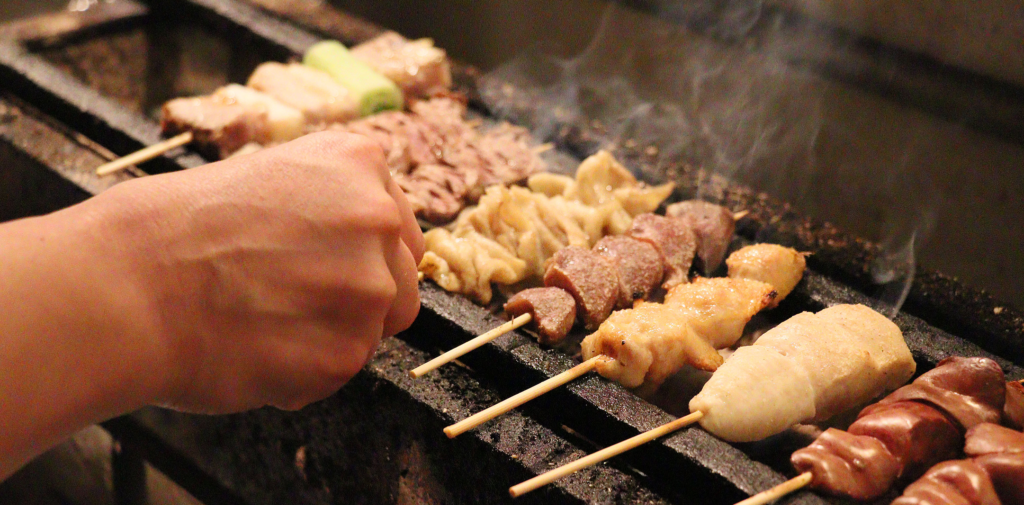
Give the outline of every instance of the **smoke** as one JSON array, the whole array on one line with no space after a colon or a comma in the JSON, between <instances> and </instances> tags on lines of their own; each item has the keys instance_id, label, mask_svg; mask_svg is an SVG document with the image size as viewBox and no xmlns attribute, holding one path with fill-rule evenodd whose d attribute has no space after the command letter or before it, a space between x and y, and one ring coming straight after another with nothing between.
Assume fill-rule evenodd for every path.
<instances>
[{"instance_id":1,"label":"smoke","mask_svg":"<svg viewBox=\"0 0 1024 505\"><path fill-rule=\"evenodd\" d=\"M793 21L791 17L758 1L684 1L645 0L643 13L612 1L604 11L595 34L584 49L571 58L558 58L557 40L542 41L481 79L481 95L492 112L527 126L544 139L557 139L567 131L588 131L590 149L626 147L658 151L660 160L684 161L781 198L813 216L821 208L813 203L829 200L819 192L833 177L834 166L821 166L819 156L829 84L809 68L827 44L818 25ZM880 241L882 251L872 268L880 304L898 309L907 295L915 267L914 252L928 234L933 220L927 206L935 188L919 188L924 211L885 215L870 238ZM894 200L902 197L902 185L914 182L898 167L868 167L888 179L879 182ZM696 187L694 197L712 198L710 193ZM844 49L827 40L833 53Z\"/></svg>"}]
</instances>

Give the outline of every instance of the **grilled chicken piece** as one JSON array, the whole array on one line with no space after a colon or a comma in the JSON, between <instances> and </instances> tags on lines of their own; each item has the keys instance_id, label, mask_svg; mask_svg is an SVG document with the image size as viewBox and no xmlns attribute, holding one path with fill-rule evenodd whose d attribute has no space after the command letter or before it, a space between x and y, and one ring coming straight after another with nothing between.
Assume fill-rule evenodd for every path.
<instances>
[{"instance_id":1,"label":"grilled chicken piece","mask_svg":"<svg viewBox=\"0 0 1024 505\"><path fill-rule=\"evenodd\" d=\"M666 290L687 282L688 273L694 258L696 247L696 236L690 226L679 220L651 214L642 214L633 219L632 226L626 235L649 243L655 247L661 255L664 267L664 274L662 286Z\"/></svg>"},{"instance_id":2,"label":"grilled chicken piece","mask_svg":"<svg viewBox=\"0 0 1024 505\"><path fill-rule=\"evenodd\" d=\"M651 244L630 237L620 236L606 236L597 242L593 247L593 251L612 260L615 265L620 286L620 291L616 307L620 309L632 307L635 300L646 300L661 281L664 270L660 254Z\"/></svg>"},{"instance_id":3,"label":"grilled chicken piece","mask_svg":"<svg viewBox=\"0 0 1024 505\"><path fill-rule=\"evenodd\" d=\"M756 281L725 279L701 279L692 284L679 286L670 291L664 304L640 303L634 308L615 312L592 334L585 338L582 344L583 356L587 359L602 354L611 359L598 364L597 369L603 376L618 381L627 387L656 387L686 364L705 371L715 371L723 361L716 348L727 347L738 339L746 322L770 301L772 290L770 286Z\"/></svg>"},{"instance_id":4,"label":"grilled chicken piece","mask_svg":"<svg viewBox=\"0 0 1024 505\"><path fill-rule=\"evenodd\" d=\"M420 39L411 41L392 31L388 31L368 41L351 48L351 54L391 80L400 88L405 96L422 98L436 95L449 91L452 86L452 80L449 61L444 50L436 47L431 39Z\"/></svg>"},{"instance_id":5,"label":"grilled chicken piece","mask_svg":"<svg viewBox=\"0 0 1024 505\"><path fill-rule=\"evenodd\" d=\"M686 317L689 324L715 349L731 348L742 336L744 327L755 314L772 305L775 295L774 288L768 284L754 280L722 278L697 278L693 283L680 285L670 290L665 297L665 304L673 306L677 309L677 313Z\"/></svg>"},{"instance_id":6,"label":"grilled chicken piece","mask_svg":"<svg viewBox=\"0 0 1024 505\"><path fill-rule=\"evenodd\" d=\"M268 140L267 123L268 112L265 107L239 103L217 95L199 97L174 99L166 102L161 111L161 130L166 135L174 135L189 131L193 133L194 138L192 145L205 156L212 159L224 159L250 142L264 143Z\"/></svg>"},{"instance_id":7,"label":"grilled chicken piece","mask_svg":"<svg viewBox=\"0 0 1024 505\"><path fill-rule=\"evenodd\" d=\"M557 287L565 290L576 300L577 314L587 329L596 329L610 314L619 296L619 283L614 264L609 259L590 250L579 246L570 246L556 252L552 257L544 275L544 285L551 287Z\"/></svg>"},{"instance_id":8,"label":"grilled chicken piece","mask_svg":"<svg viewBox=\"0 0 1024 505\"><path fill-rule=\"evenodd\" d=\"M576 303L573 297L566 291L560 288L552 287L532 288L521 291L508 300L503 309L513 318L528 313L532 315L532 321L540 336L541 343L552 345L561 342L571 329L575 321L576 313Z\"/></svg>"},{"instance_id":9,"label":"grilled chicken piece","mask_svg":"<svg viewBox=\"0 0 1024 505\"><path fill-rule=\"evenodd\" d=\"M738 349L712 377L699 394L690 401L690 410L705 413L700 422L708 431L725 440L737 442L759 440L780 432L797 423L815 419L819 420L864 403L885 391L889 384L906 382L912 375L916 366L899 329L881 314L849 305L838 305L815 314L803 313L793 317L761 336L753 346ZM788 396L777 390L779 382L787 383L786 392L801 390L792 381L803 381L812 394L806 397ZM860 317L866 320L854 330L838 322L848 317ZM759 368L773 362L778 370L788 370L785 374L767 375ZM763 348L767 350L745 351L753 348Z\"/></svg>"},{"instance_id":10,"label":"grilled chicken piece","mask_svg":"<svg viewBox=\"0 0 1024 505\"><path fill-rule=\"evenodd\" d=\"M805 253L798 252L794 249L772 244L758 244L742 248L730 254L726 261L729 277L751 279L758 280L772 285L778 292L778 296L771 307L774 307L788 295L801 280L806 267Z\"/></svg>"},{"instance_id":11,"label":"grilled chicken piece","mask_svg":"<svg viewBox=\"0 0 1024 505\"><path fill-rule=\"evenodd\" d=\"M699 200L688 200L669 205L666 209L666 216L683 220L694 230L697 240L696 256L699 261L699 266L705 275L709 275L719 267L725 257L726 252L732 240L735 229L735 220L731 211L722 206Z\"/></svg>"},{"instance_id":12,"label":"grilled chicken piece","mask_svg":"<svg viewBox=\"0 0 1024 505\"><path fill-rule=\"evenodd\" d=\"M304 115L308 123L324 123L345 122L359 117L359 108L350 91L324 72L298 63L286 64L275 62L267 62L258 66L247 82L247 86L271 95L282 102L300 110Z\"/></svg>"},{"instance_id":13,"label":"grilled chicken piece","mask_svg":"<svg viewBox=\"0 0 1024 505\"><path fill-rule=\"evenodd\" d=\"M673 307L662 304L641 303L636 308L616 311L601 324L598 330L585 338L581 344L584 358L589 359L598 355L608 356L607 360L599 361L596 369L604 377L617 381L626 387L633 388L643 385L655 387L687 364L701 370L713 371L721 365L722 357L705 339L698 335L684 317Z\"/></svg>"}]
</instances>

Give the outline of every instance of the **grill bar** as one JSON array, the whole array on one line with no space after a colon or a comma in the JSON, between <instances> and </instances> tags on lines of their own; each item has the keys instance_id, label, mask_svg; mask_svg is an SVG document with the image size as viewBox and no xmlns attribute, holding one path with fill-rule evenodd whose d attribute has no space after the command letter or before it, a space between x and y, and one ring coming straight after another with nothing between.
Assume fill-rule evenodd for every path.
<instances>
[{"instance_id":1,"label":"grill bar","mask_svg":"<svg viewBox=\"0 0 1024 505\"><path fill-rule=\"evenodd\" d=\"M423 310L413 329L397 341L390 341L352 391L383 389L396 396L408 395L411 401L393 403L425 412L438 425L435 436L441 440L440 427L465 416L496 397L494 393L462 403L451 395L476 390L477 386L448 389L448 396L430 397L427 391L446 382L472 383L475 377L504 397L574 365L572 358L558 351L541 348L523 332L506 335L461 359L474 373L450 367L430 382L411 382L403 373L428 357L405 344L431 351L448 348L501 322L485 309L427 283L421 287ZM492 476L491 489L545 471L560 454L587 452L571 447L563 438L578 435L579 445L608 445L671 420L671 415L616 385L591 375L530 404L524 410L530 417L514 413L472 433L472 444L483 444L511 458L513 449L504 450L497 441L523 430L544 447L540 456L514 464L492 463L513 473ZM778 460L784 440L744 446L727 445L698 429L689 429L628 453L610 463L616 473L610 478L628 488L638 478L665 496L705 496L710 503L728 503L786 480ZM778 309L785 313L819 309L835 303L872 303L859 289L866 289L866 269L874 246L847 237L826 225L817 225L788 211L784 205L722 180L716 180L723 201L752 211L739 233L788 244L816 253L805 281ZM158 141L159 129L152 121L127 111L12 42L0 43L0 74L10 89L73 128L119 153ZM284 60L306 48L316 37L274 19L245 4L229 0L151 1L154 16L172 9L257 44ZM902 312L896 319L923 371L949 355L993 356L974 343L934 327L919 318ZM274 411L261 411L229 418L262 443L273 445L279 434L265 431L279 423L329 423L330 411L314 410L292 416ZM949 313L966 327L985 326L990 321L971 304L950 312L961 295L931 297L919 283L912 298L923 313ZM1007 349L1022 338L1019 325L1016 332L987 332L978 342L1002 355L996 358L1012 379L1024 378L1020 356ZM584 500L609 496L589 487L596 474L586 472L566 478L549 492L538 494L540 500L569 496ZM672 176L691 192L709 176L680 163ZM188 153L158 162L162 171L201 165L203 159ZM575 131L558 142L576 153L589 149L586 132ZM626 151L619 156L636 168L652 167L654 160ZM787 503L839 503L804 491ZM224 468L206 469L227 483L240 478ZM550 438L566 445L554 448L540 442ZM592 472L613 471L602 465ZM520 439L516 451L528 449Z\"/></svg>"}]
</instances>

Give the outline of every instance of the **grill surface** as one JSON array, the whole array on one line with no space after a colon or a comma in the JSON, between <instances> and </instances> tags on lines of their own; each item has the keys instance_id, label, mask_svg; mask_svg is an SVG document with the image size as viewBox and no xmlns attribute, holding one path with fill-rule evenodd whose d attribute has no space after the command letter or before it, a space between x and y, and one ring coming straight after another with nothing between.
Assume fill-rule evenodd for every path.
<instances>
[{"instance_id":1,"label":"grill surface","mask_svg":"<svg viewBox=\"0 0 1024 505\"><path fill-rule=\"evenodd\" d=\"M452 365L417 382L407 378L404 372L434 354L496 325L500 321L486 310L425 282L421 288L423 311L412 329L384 346L364 372L336 396L296 413L265 410L213 419L152 409L107 424L125 440L134 439L164 471L190 484L194 494L211 502L270 503L287 499L303 503L340 502L498 502L507 499L507 486L554 466L668 421L671 414L592 374L517 411L450 442L439 428L575 364L564 352L541 348L522 332L504 336L461 359L468 369ZM670 501L727 504L782 481L793 440L783 435L758 444L728 445L699 430L689 428L527 496L516 503L577 501L634 503ZM752 211L737 230L740 237L787 244L813 253L806 279L778 310L777 318L803 310L818 310L834 303L870 303L868 268L877 246L791 212L785 204L696 169L680 160L663 160L642 150L620 149L616 156L651 179L654 166L669 167L667 176L680 183L679 197L690 197L699 186L731 207ZM904 312L896 316L922 372L949 355L990 356L998 360L1011 379L1024 378L1024 321L1020 313L982 294L934 272L919 272ZM158 140L160 131L153 121L90 89L18 43L0 42L0 77L8 89L73 129L122 154ZM152 16L199 22L212 31L251 47L267 59L289 59L318 38L233 0L151 1ZM85 163L71 167L61 160L41 158L27 173L50 167L41 178L58 188L49 207L57 208L109 187L110 179L97 179L89 173L97 156L93 152ZM329 35L353 44L374 35L378 28L342 17ZM22 141L34 118L0 122L0 135L20 152L32 152ZM594 147L586 130L566 129L556 141L567 153L586 154ZM189 168L204 162L199 156L184 151L146 166L152 172ZM458 65L457 82L474 98L476 73ZM834 503L805 491L791 497L786 503ZM45 206L27 203L3 217L51 209ZM0 116L9 117L14 103L0 101Z\"/></svg>"}]
</instances>

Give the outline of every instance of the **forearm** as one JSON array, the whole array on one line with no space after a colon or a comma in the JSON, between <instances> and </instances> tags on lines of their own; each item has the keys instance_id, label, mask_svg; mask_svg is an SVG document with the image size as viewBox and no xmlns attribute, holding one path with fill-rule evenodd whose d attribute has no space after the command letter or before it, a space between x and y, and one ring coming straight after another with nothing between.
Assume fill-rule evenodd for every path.
<instances>
[{"instance_id":1,"label":"forearm","mask_svg":"<svg viewBox=\"0 0 1024 505\"><path fill-rule=\"evenodd\" d=\"M92 202L54 214L0 225L0 423L0 480L30 459L85 426L139 407L154 400L157 378L145 371L159 369L157 347L141 295L125 259L118 254L118 238L109 236L113 226L95 222L105 218L102 206Z\"/></svg>"}]
</instances>

